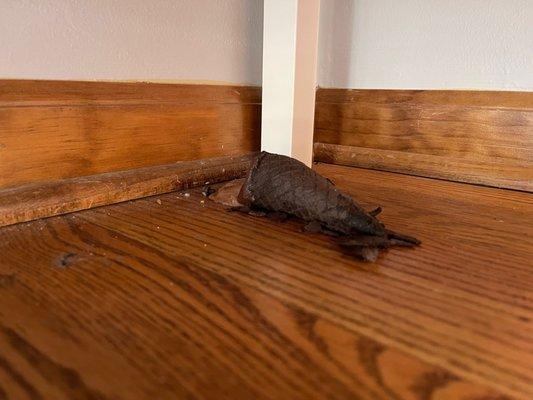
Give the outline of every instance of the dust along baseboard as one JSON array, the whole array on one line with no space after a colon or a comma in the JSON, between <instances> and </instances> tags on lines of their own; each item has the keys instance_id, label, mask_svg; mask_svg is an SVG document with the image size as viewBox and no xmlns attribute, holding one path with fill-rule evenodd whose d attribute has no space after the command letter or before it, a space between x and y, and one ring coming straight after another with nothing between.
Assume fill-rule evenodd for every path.
<instances>
[{"instance_id":1,"label":"dust along baseboard","mask_svg":"<svg viewBox=\"0 0 533 400\"><path fill-rule=\"evenodd\" d=\"M315 160L331 163L375 169L484 185L528 191L533 191L533 92L443 91L319 89L317 93L315 128Z\"/></svg>"},{"instance_id":2,"label":"dust along baseboard","mask_svg":"<svg viewBox=\"0 0 533 400\"><path fill-rule=\"evenodd\" d=\"M247 155L259 150L260 138L261 89L257 87L139 83L5 80L0 82L0 226L165 192L189 186L197 181L231 179L240 176ZM175 179L184 174L189 177L180 185Z\"/></svg>"}]
</instances>

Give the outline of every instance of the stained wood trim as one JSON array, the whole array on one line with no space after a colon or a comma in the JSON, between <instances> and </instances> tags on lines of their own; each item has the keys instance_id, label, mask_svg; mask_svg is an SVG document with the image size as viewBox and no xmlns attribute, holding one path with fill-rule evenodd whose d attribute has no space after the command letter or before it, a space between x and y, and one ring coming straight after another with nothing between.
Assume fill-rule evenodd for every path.
<instances>
[{"instance_id":1,"label":"stained wood trim","mask_svg":"<svg viewBox=\"0 0 533 400\"><path fill-rule=\"evenodd\" d=\"M359 104L364 103L389 105L394 104L400 104L416 106L422 105L484 107L498 109L514 109L531 110L533 99L533 92L487 91L447 90L397 90L373 89L319 88L317 92L316 101L320 103L354 103Z\"/></svg>"},{"instance_id":2,"label":"stained wood trim","mask_svg":"<svg viewBox=\"0 0 533 400\"><path fill-rule=\"evenodd\" d=\"M198 186L243 177L249 166L254 153L247 155L199 160L103 174L49 182L38 184L31 184L9 189L0 190L0 226L3 226L95 207Z\"/></svg>"},{"instance_id":3,"label":"stained wood trim","mask_svg":"<svg viewBox=\"0 0 533 400\"><path fill-rule=\"evenodd\" d=\"M533 92L373 90L319 89L317 93L317 103L315 119L315 149L315 160L390 171L521 190L533 191Z\"/></svg>"},{"instance_id":4,"label":"stained wood trim","mask_svg":"<svg viewBox=\"0 0 533 400\"><path fill-rule=\"evenodd\" d=\"M148 104L203 104L207 103L226 104L261 103L261 88L253 86L190 84L168 84L141 82L99 82L77 81L37 80L0 80L0 106L49 106L53 105L80 106L95 104L101 105Z\"/></svg>"},{"instance_id":5,"label":"stained wood trim","mask_svg":"<svg viewBox=\"0 0 533 400\"><path fill-rule=\"evenodd\" d=\"M50 81L0 81L0 189L32 183L73 178L111 172L148 167L198 159L237 155L260 150L260 89L255 87L167 84Z\"/></svg>"},{"instance_id":6,"label":"stained wood trim","mask_svg":"<svg viewBox=\"0 0 533 400\"><path fill-rule=\"evenodd\" d=\"M533 168L527 168L522 164L518 163L495 161L487 165L481 164L477 161L466 158L454 158L397 151L384 150L369 148L322 143L314 143L315 160L327 163L349 166L353 166L420 176L499 187L508 187L519 190L533 191Z\"/></svg>"}]
</instances>

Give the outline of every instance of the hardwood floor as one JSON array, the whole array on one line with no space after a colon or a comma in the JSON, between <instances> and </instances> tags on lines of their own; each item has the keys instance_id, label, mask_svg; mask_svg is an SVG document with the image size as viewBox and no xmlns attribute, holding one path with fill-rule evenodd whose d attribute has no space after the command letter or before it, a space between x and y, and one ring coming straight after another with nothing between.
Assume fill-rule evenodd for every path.
<instances>
[{"instance_id":1,"label":"hardwood floor","mask_svg":"<svg viewBox=\"0 0 533 400\"><path fill-rule=\"evenodd\" d=\"M391 228L424 240L420 249L392 249L375 264L368 264L343 256L327 236L301 233L295 221L283 223L231 212L193 192L190 196L174 193L113 205L0 229L0 399L474 399L533 398L533 222L532 194L346 167L321 164L315 167L367 207L383 206L382 220Z\"/></svg>"}]
</instances>

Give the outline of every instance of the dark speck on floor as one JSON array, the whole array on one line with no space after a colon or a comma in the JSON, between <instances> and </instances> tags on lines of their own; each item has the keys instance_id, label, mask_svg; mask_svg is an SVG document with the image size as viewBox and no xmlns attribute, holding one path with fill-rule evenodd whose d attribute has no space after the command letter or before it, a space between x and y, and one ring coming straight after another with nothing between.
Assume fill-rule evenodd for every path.
<instances>
[{"instance_id":1,"label":"dark speck on floor","mask_svg":"<svg viewBox=\"0 0 533 400\"><path fill-rule=\"evenodd\" d=\"M64 253L59 256L55 265L61 268L67 268L71 265L77 255L74 253L72 253L68 252L70 253Z\"/></svg>"}]
</instances>

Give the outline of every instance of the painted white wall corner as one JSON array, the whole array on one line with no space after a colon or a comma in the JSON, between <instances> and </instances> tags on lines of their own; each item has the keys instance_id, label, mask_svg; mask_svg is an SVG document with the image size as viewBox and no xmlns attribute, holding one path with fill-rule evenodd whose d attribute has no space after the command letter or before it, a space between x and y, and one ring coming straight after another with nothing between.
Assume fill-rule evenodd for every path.
<instances>
[{"instance_id":1,"label":"painted white wall corner","mask_svg":"<svg viewBox=\"0 0 533 400\"><path fill-rule=\"evenodd\" d=\"M315 97L317 77L317 55L320 0L264 0L263 48L262 142L262 149L269 152L291 156L310 166L312 162Z\"/></svg>"}]
</instances>

